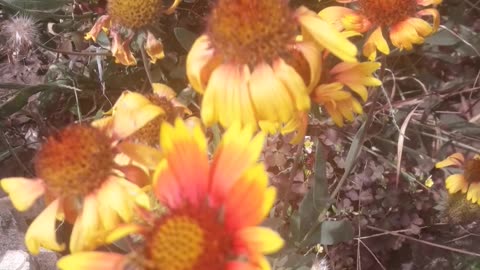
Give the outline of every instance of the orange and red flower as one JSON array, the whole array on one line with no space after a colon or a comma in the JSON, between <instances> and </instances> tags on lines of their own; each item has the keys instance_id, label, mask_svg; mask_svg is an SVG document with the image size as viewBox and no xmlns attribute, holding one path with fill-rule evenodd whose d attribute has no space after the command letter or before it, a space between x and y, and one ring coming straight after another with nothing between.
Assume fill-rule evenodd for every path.
<instances>
[{"instance_id":1,"label":"orange and red flower","mask_svg":"<svg viewBox=\"0 0 480 270\"><path fill-rule=\"evenodd\" d=\"M64 257L58 263L59 269L125 269L126 265L143 269L182 269L186 270L203 269L236 270L245 269L271 269L263 254L274 252L282 247L283 241L278 234L267 228L258 226L269 212L274 202L276 192L274 188L268 186L268 179L264 166L257 162L262 148L264 139L262 135L253 136L253 128L241 128L239 124L232 125L225 134L213 157L213 161L209 162L207 152L207 141L200 127L191 130L179 119L173 126L165 122L161 129L161 146L165 158L157 167L153 181L155 195L159 202L167 208L167 212L159 217L151 212L141 211L144 221L140 224L131 224L120 227L108 237L111 242L133 233L141 235L143 240L131 254L124 255L104 252L83 252Z\"/></svg>"},{"instance_id":2,"label":"orange and red flower","mask_svg":"<svg viewBox=\"0 0 480 270\"><path fill-rule=\"evenodd\" d=\"M29 209L35 201L44 195L48 206L32 223L26 233L25 240L28 250L36 255L41 247L57 251L65 249L65 244L56 242L56 222L65 220L73 224L73 228L69 247L71 252L93 249L101 243L106 232L116 227L120 222L132 220L134 205L139 204L147 206L148 198L139 187L126 179L124 175L132 175L130 166L122 167L114 162L118 149L118 144L121 139L127 137L153 118L163 113L162 109L152 104L146 99L140 95L129 92L124 92L128 99L135 99L144 105L141 109L119 111L110 124L101 129L88 125L72 124L48 138L35 158L35 166L36 177L32 179L17 177L0 179L0 185L9 195L15 208L21 211Z\"/></svg>"},{"instance_id":3,"label":"orange and red flower","mask_svg":"<svg viewBox=\"0 0 480 270\"><path fill-rule=\"evenodd\" d=\"M319 16L325 20L333 24L340 30L354 31L360 33L371 32L366 42L363 47L363 54L371 60L375 60L377 50L387 55L391 52L389 46L383 35L384 31L388 32L390 41L393 45L401 50L411 50L414 44L420 44L424 42L424 38L436 32L439 26L440 16L436 8L431 8L419 9L422 7L441 4L442 0L336 0L340 3L357 3L358 9L351 9L339 6L329 7L319 12ZM432 26L422 18L425 17L432 17Z\"/></svg>"},{"instance_id":4,"label":"orange and red flower","mask_svg":"<svg viewBox=\"0 0 480 270\"><path fill-rule=\"evenodd\" d=\"M286 0L254 0L250 1L238 0L218 0L210 15L207 25L207 31L197 39L187 57L187 76L193 88L203 96L201 111L202 120L208 125L219 123L226 128L236 122L261 128L269 132L275 132L289 125L299 113L308 111L310 107L309 94L317 84L321 73L322 50L327 50L345 61L356 62L356 47L342 34L304 6L292 11ZM303 35L302 39L297 38L299 34Z\"/></svg>"}]
</instances>

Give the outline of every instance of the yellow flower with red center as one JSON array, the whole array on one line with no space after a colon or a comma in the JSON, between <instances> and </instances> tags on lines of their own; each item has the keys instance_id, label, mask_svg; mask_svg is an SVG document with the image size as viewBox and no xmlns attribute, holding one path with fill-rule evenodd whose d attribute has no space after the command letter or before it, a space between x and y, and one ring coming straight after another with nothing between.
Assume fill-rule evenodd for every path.
<instances>
[{"instance_id":1,"label":"yellow flower with red center","mask_svg":"<svg viewBox=\"0 0 480 270\"><path fill-rule=\"evenodd\" d=\"M342 62L333 67L328 74L329 78L326 78L326 83L322 83L313 90L311 97L314 102L324 107L336 125L342 127L345 120L350 121L354 121L354 113L359 114L364 113L359 99L364 102L367 100L368 96L367 86L379 86L383 83L371 74L380 68L380 63L375 62L349 63ZM351 91L345 89L347 86Z\"/></svg>"},{"instance_id":2,"label":"yellow flower with red center","mask_svg":"<svg viewBox=\"0 0 480 270\"><path fill-rule=\"evenodd\" d=\"M442 168L452 166L464 169L463 170L463 173L459 173L448 176L445 182L446 188L451 195L460 191L463 193L467 193L467 200L469 200L473 203L478 203L480 206L480 156L476 155L471 159L465 161L465 157L460 153L455 153L448 157L444 160L436 163L435 168Z\"/></svg>"},{"instance_id":3,"label":"yellow flower with red center","mask_svg":"<svg viewBox=\"0 0 480 270\"><path fill-rule=\"evenodd\" d=\"M196 40L187 57L187 76L192 87L203 96L201 111L202 120L208 125L219 123L226 128L237 121L244 125L250 124L270 132L275 132L293 120L299 112L309 111L310 105L309 93L318 82L321 71L321 55L324 48L345 61L354 62L357 51L355 46L333 27L303 6L293 11L286 0L218 0L214 6L208 21L206 32ZM296 39L300 32L303 36L302 40Z\"/></svg>"},{"instance_id":4,"label":"yellow flower with red center","mask_svg":"<svg viewBox=\"0 0 480 270\"><path fill-rule=\"evenodd\" d=\"M134 224L121 226L108 237L111 242L133 233L140 234L144 239L132 253L126 255L102 252L83 252L64 257L57 263L60 269L78 270L83 269L124 269L128 266L140 269L151 269L190 270L207 269L211 270L270 269L268 262L263 255L277 251L282 247L283 241L277 233L267 228L259 226L269 212L274 202L276 192L274 188L268 186L268 179L264 166L257 161L262 149L264 138L261 134L253 136L253 128L240 128L239 124L232 125L226 132L213 157L213 161L209 163L207 152L207 139L199 126L191 130L179 119L174 126L164 122L161 129L160 143L165 157L158 166L153 178L154 192L159 202L167 208L166 213L159 217L149 212L142 211L144 219L142 225Z\"/></svg>"},{"instance_id":5,"label":"yellow flower with red center","mask_svg":"<svg viewBox=\"0 0 480 270\"><path fill-rule=\"evenodd\" d=\"M181 1L175 0L169 8L164 9L162 0L108 0L107 7L107 15L101 16L97 21L90 31L86 34L85 39L91 39L95 42L100 32L110 30L110 35L112 38L111 52L115 58L115 62L127 66L136 65L137 61L130 49L130 44L136 33L141 33L145 34L145 44L139 45L144 47L146 52L150 58L152 63L164 58L163 43L148 30L143 31L156 20L161 13L168 14L172 13ZM127 36L122 35L127 31Z\"/></svg>"},{"instance_id":6,"label":"yellow flower with red center","mask_svg":"<svg viewBox=\"0 0 480 270\"><path fill-rule=\"evenodd\" d=\"M5 178L0 180L0 185L8 194L14 206L20 211L24 211L30 208L38 198L44 195L48 206L32 223L28 229L25 236L26 246L31 253L38 254L40 247L58 251L63 250L65 245L56 241L56 222L65 220L73 224L73 228L69 247L71 252L95 248L101 241L106 232L116 227L120 222L132 220L134 205L139 204L143 205L148 202L148 198L139 187L123 177L129 173L130 168L117 165L114 160L118 147L119 141L128 136L153 118L163 114L162 110L141 96L128 92L123 93L145 106L134 112L126 110L118 113L109 126L101 129L88 125L72 124L48 138L35 158L34 166L36 174L36 178L30 179L19 177Z\"/></svg>"},{"instance_id":7,"label":"yellow flower with red center","mask_svg":"<svg viewBox=\"0 0 480 270\"><path fill-rule=\"evenodd\" d=\"M363 48L363 54L371 60L375 60L377 50L387 55L391 52L389 46L383 35L384 30L388 32L390 41L393 45L401 50L411 50L414 44L420 44L424 42L424 38L436 32L439 26L440 16L437 9L431 8L420 9L418 8L441 4L442 0L336 0L340 3L358 3L358 10L355 10L340 6L328 7L318 13L320 17L333 24L340 30L354 31L362 33L371 32ZM432 26L422 18L425 17L431 17L432 21Z\"/></svg>"}]
</instances>

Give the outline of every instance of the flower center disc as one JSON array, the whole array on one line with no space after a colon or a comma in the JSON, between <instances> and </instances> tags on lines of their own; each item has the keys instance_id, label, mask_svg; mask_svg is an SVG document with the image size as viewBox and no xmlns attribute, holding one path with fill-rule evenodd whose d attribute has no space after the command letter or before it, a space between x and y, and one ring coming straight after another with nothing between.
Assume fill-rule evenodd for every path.
<instances>
[{"instance_id":1,"label":"flower center disc","mask_svg":"<svg viewBox=\"0 0 480 270\"><path fill-rule=\"evenodd\" d=\"M288 45L294 41L297 28L292 11L288 5L287 1L281 0L219 0L213 10L208 22L208 33L214 46L224 57L228 61L237 61L243 64L249 64L252 66L261 61L269 61L288 51Z\"/></svg>"},{"instance_id":2,"label":"flower center disc","mask_svg":"<svg viewBox=\"0 0 480 270\"><path fill-rule=\"evenodd\" d=\"M464 177L468 183L480 182L480 157L476 157L472 159L467 161L465 165Z\"/></svg>"},{"instance_id":3,"label":"flower center disc","mask_svg":"<svg viewBox=\"0 0 480 270\"><path fill-rule=\"evenodd\" d=\"M362 12L373 24L383 26L390 26L406 19L415 15L417 6L416 0L359 0L358 2L361 8Z\"/></svg>"},{"instance_id":4,"label":"flower center disc","mask_svg":"<svg viewBox=\"0 0 480 270\"><path fill-rule=\"evenodd\" d=\"M72 125L67 127L54 136L50 136L37 154L34 165L37 176L45 181L49 189L55 193L61 195L86 195L101 186L101 185L111 172L113 165L114 154L111 148L111 139L99 130L93 127L84 125Z\"/></svg>"},{"instance_id":5,"label":"flower center disc","mask_svg":"<svg viewBox=\"0 0 480 270\"><path fill-rule=\"evenodd\" d=\"M107 11L110 16L111 16L113 21L123 26L133 29L140 28L149 24L153 23L160 13L162 8L162 0L108 0Z\"/></svg>"},{"instance_id":6,"label":"flower center disc","mask_svg":"<svg viewBox=\"0 0 480 270\"><path fill-rule=\"evenodd\" d=\"M198 269L221 270L226 268L227 254L230 248L229 236L225 232L223 226L210 214L198 209L197 214L187 213L189 210L178 213L169 214L158 221L151 233L146 239L146 255L148 262L145 268L151 270L191 270Z\"/></svg>"}]
</instances>

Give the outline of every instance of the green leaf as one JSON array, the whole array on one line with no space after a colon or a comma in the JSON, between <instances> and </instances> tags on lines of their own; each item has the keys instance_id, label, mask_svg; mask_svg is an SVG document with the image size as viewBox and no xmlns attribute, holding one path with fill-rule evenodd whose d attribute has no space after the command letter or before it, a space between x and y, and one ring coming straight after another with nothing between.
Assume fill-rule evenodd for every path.
<instances>
[{"instance_id":1,"label":"green leaf","mask_svg":"<svg viewBox=\"0 0 480 270\"><path fill-rule=\"evenodd\" d=\"M354 233L353 226L349 220L341 220L339 221L324 221L321 226L321 231L320 244L325 245L334 245L343 242L349 241L353 239Z\"/></svg>"},{"instance_id":2,"label":"green leaf","mask_svg":"<svg viewBox=\"0 0 480 270\"><path fill-rule=\"evenodd\" d=\"M300 227L299 236L303 238L304 236L314 224L321 212L325 210L329 202L328 189L328 185L326 173L326 164L325 151L323 145L317 140L316 144L315 169L315 181L313 185L302 201L299 209Z\"/></svg>"},{"instance_id":3,"label":"green leaf","mask_svg":"<svg viewBox=\"0 0 480 270\"><path fill-rule=\"evenodd\" d=\"M56 10L60 9L66 4L72 2L68 0L5 0L6 3L21 9L33 11L39 11Z\"/></svg>"},{"instance_id":4,"label":"green leaf","mask_svg":"<svg viewBox=\"0 0 480 270\"><path fill-rule=\"evenodd\" d=\"M192 46L194 42L198 37L198 35L184 28L180 27L176 27L175 29L174 27L174 33L178 41L183 48L187 51L189 51Z\"/></svg>"}]
</instances>

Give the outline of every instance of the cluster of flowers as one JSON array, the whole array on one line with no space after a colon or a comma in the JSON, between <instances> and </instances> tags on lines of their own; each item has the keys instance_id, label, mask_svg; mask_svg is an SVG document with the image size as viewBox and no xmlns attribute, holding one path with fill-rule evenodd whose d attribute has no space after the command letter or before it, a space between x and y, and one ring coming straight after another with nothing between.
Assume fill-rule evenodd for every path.
<instances>
[{"instance_id":1,"label":"cluster of flowers","mask_svg":"<svg viewBox=\"0 0 480 270\"><path fill-rule=\"evenodd\" d=\"M264 134L297 132L292 142L299 142L305 134L312 101L324 108L339 127L362 112L362 103L368 99L367 87L382 85L372 74L381 67L375 60L377 51L389 55L389 45L383 34L387 32L392 45L402 50L408 50L438 29L439 14L435 9L422 7L439 4L441 0L379 0L337 1L341 3L352 3L357 9L330 7L317 14L303 6L292 10L287 0L218 0L208 18L205 33L196 40L187 57L187 77L192 87L202 96L201 119L193 117L188 109L175 99L175 92L165 85L153 84L153 93L147 96L128 91L124 92L106 116L89 124L73 124L48 138L35 158L36 179L18 178L1 179L0 185L9 195L15 207L21 211L27 210L42 196L48 206L31 224L25 236L27 249L34 254L45 248L56 251L68 250L71 254L57 262L60 269L229 269L271 269L264 255L278 251L284 243L278 233L259 225L269 213L275 201L276 191L269 185L265 167L258 159L263 146ZM100 33L107 32L112 38L111 51L118 64L135 65L136 59L130 48L130 40L140 32L145 36L144 49L153 62L164 57L163 45L146 27L161 13L170 14L181 1L176 0L170 8L164 8L161 0L108 0L108 15L100 17L86 38L95 40ZM219 123L227 131L210 159L204 127ZM95 251L99 247L117 242L130 235L141 236L130 238L131 252L127 254ZM357 47L348 39L372 31L362 49L369 62L357 62ZM73 225L69 244L58 242L56 235L58 224L64 221ZM432 25L423 20L424 15L433 17Z\"/></svg>"}]
</instances>

